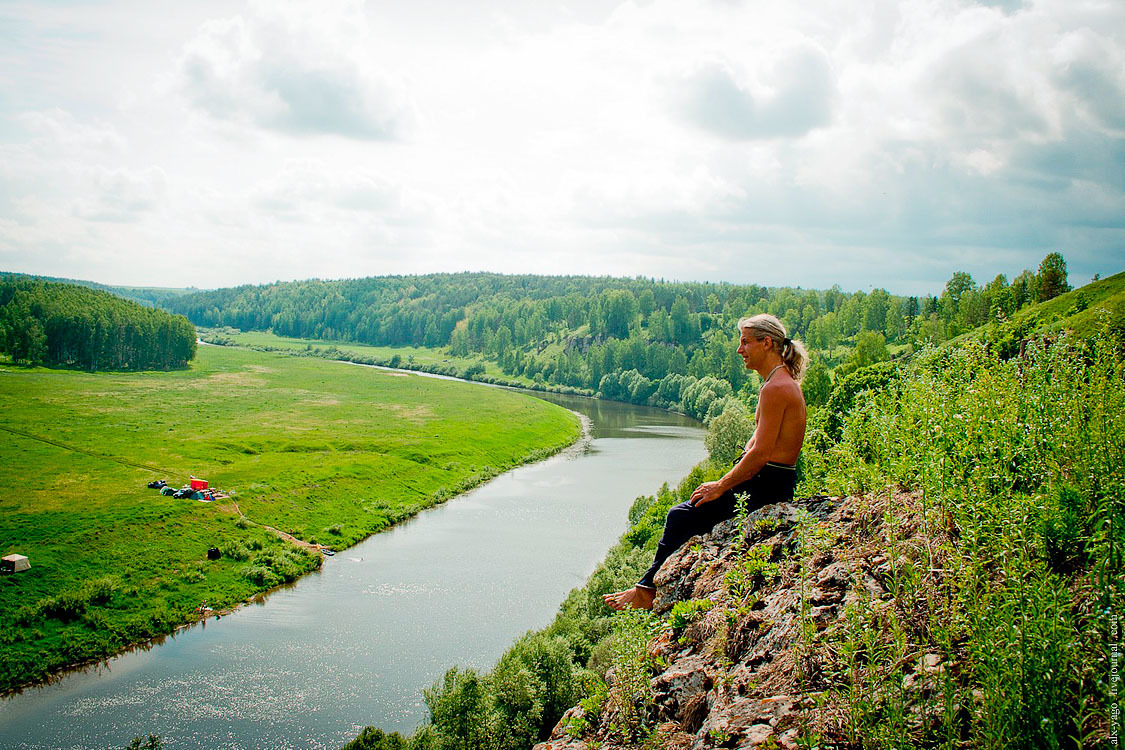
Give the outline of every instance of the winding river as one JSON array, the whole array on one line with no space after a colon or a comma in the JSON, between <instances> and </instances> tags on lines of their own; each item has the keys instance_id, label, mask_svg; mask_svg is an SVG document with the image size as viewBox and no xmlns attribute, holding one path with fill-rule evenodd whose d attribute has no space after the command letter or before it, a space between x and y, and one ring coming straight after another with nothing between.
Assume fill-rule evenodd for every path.
<instances>
[{"instance_id":1,"label":"winding river","mask_svg":"<svg viewBox=\"0 0 1125 750\"><path fill-rule=\"evenodd\" d=\"M698 422L668 412L578 397L536 394L587 416L592 424L591 438L550 459L515 470L324 561L322 569L227 616L182 631L147 650L137 650L0 702L0 746L7 748L123 748L134 735L159 734L168 748L337 748L367 724L409 733L427 717L421 693L454 664L488 670L516 637L549 624L566 593L583 582L625 528L627 511L635 496L654 493L664 481L675 485L705 454Z\"/></svg>"}]
</instances>

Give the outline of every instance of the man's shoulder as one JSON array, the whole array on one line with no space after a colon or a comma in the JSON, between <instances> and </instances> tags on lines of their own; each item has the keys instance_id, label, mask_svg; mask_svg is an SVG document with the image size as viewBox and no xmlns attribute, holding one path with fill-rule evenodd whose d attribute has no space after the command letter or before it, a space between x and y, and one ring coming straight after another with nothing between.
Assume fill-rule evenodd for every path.
<instances>
[{"instance_id":1,"label":"man's shoulder","mask_svg":"<svg viewBox=\"0 0 1125 750\"><path fill-rule=\"evenodd\" d=\"M775 400L789 402L799 401L803 404L805 400L799 383L791 377L783 377L763 384L759 392L759 399Z\"/></svg>"}]
</instances>

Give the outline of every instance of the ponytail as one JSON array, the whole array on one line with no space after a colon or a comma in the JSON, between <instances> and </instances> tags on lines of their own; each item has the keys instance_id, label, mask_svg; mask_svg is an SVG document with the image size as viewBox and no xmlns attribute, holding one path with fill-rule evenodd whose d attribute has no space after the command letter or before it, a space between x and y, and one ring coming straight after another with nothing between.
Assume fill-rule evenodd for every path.
<instances>
[{"instance_id":1,"label":"ponytail","mask_svg":"<svg viewBox=\"0 0 1125 750\"><path fill-rule=\"evenodd\" d=\"M801 382L810 358L802 341L786 338L782 341L779 353L787 370L794 380Z\"/></svg>"}]
</instances>

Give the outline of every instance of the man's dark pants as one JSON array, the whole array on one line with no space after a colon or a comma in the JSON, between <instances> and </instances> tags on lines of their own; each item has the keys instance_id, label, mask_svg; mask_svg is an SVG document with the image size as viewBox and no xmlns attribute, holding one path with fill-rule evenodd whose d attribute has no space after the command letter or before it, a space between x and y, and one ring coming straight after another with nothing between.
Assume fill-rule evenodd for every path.
<instances>
[{"instance_id":1,"label":"man's dark pants","mask_svg":"<svg viewBox=\"0 0 1125 750\"><path fill-rule=\"evenodd\" d=\"M655 589L654 579L657 572L668 557L693 536L708 532L717 524L735 516L737 507L736 495L745 493L747 497L746 508L748 512L772 503L792 499L796 484L796 472L794 467L771 463L767 463L755 476L710 502L694 506L690 500L673 507L668 513L664 532L658 544L654 562L637 584L642 587Z\"/></svg>"}]
</instances>

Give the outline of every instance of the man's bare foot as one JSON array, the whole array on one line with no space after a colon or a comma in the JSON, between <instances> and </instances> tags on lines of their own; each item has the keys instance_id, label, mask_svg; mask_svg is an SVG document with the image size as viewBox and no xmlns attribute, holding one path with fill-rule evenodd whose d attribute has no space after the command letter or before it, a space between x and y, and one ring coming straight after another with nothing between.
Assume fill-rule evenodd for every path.
<instances>
[{"instance_id":1,"label":"man's bare foot","mask_svg":"<svg viewBox=\"0 0 1125 750\"><path fill-rule=\"evenodd\" d=\"M638 586L626 590L604 595L603 599L610 608L619 611L634 608L651 610L656 590Z\"/></svg>"}]
</instances>

